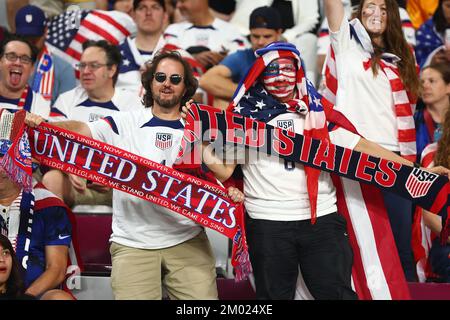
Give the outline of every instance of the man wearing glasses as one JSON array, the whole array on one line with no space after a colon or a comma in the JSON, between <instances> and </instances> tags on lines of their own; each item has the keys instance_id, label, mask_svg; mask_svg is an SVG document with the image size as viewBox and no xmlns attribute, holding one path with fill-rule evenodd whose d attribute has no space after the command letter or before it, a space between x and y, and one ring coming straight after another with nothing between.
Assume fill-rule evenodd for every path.
<instances>
[{"instance_id":1,"label":"man wearing glasses","mask_svg":"<svg viewBox=\"0 0 450 320\"><path fill-rule=\"evenodd\" d=\"M118 68L121 58L120 53L116 46L110 44L104 40L96 41L91 40L83 43L83 52L77 67L80 72L80 86L64 93L57 99L51 110L50 121L78 120L87 123L120 112L142 109L143 106L137 93L121 88L115 88L118 74ZM42 181L47 188L64 200L67 205L72 207L77 204L84 204L111 205L112 193L110 189L94 183L90 183L85 180L73 175L66 174L58 170L49 170L43 177Z\"/></svg>"},{"instance_id":2,"label":"man wearing glasses","mask_svg":"<svg viewBox=\"0 0 450 320\"><path fill-rule=\"evenodd\" d=\"M0 49L0 108L15 110L23 109L30 112L36 113L45 118L49 117L50 109L50 102L45 100L43 96L32 91L28 84L28 81L33 71L34 65L37 58L37 49L32 45L22 38L17 36L9 36L3 43Z\"/></svg>"}]
</instances>

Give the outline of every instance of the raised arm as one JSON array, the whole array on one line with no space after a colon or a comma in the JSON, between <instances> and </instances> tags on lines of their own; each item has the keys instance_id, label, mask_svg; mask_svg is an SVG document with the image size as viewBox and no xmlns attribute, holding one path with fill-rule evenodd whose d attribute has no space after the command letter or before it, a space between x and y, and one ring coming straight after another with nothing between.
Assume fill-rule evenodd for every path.
<instances>
[{"instance_id":1,"label":"raised arm","mask_svg":"<svg viewBox=\"0 0 450 320\"><path fill-rule=\"evenodd\" d=\"M341 0L324 0L325 10L326 16L327 18L330 31L334 32L338 31L342 22L342 21L345 17L344 7Z\"/></svg>"},{"instance_id":2,"label":"raised arm","mask_svg":"<svg viewBox=\"0 0 450 320\"><path fill-rule=\"evenodd\" d=\"M58 127L92 138L92 134L90 129L88 125L84 122L76 121L70 120L72 121L68 121L52 122L51 124ZM44 118L36 114L31 113L27 113L25 121L26 124L31 127L35 127L39 126L42 122L46 122Z\"/></svg>"}]
</instances>

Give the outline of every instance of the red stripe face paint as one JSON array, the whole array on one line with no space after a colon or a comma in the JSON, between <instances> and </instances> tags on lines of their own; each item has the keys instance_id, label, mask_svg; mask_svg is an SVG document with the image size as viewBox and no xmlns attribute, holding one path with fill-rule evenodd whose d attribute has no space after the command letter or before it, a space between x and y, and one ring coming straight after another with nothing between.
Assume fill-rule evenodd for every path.
<instances>
[{"instance_id":1,"label":"red stripe face paint","mask_svg":"<svg viewBox=\"0 0 450 320\"><path fill-rule=\"evenodd\" d=\"M293 95L296 82L296 65L293 59L289 58L278 58L271 62L266 68L263 73L263 82L264 86L268 93L272 95L282 101L290 99Z\"/></svg>"}]
</instances>

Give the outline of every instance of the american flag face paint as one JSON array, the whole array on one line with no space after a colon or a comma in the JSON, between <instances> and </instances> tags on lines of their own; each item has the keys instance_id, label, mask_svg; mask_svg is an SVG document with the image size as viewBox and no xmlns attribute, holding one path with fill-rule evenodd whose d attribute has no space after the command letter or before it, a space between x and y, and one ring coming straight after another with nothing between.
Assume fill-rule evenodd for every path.
<instances>
[{"instance_id":1,"label":"american flag face paint","mask_svg":"<svg viewBox=\"0 0 450 320\"><path fill-rule=\"evenodd\" d=\"M291 95L294 91L295 86L296 82L296 65L293 59L287 58L278 58L270 63L265 69L262 74L262 78L264 86L268 93L278 98L282 99L287 97Z\"/></svg>"}]
</instances>

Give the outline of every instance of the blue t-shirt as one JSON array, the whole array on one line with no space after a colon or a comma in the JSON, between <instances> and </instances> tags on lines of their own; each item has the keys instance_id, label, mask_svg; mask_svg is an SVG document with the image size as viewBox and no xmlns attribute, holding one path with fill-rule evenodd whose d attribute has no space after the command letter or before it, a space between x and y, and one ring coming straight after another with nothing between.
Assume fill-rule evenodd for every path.
<instances>
[{"instance_id":1,"label":"blue t-shirt","mask_svg":"<svg viewBox=\"0 0 450 320\"><path fill-rule=\"evenodd\" d=\"M62 207L49 207L34 212L33 216L32 233L25 277L25 284L27 288L46 270L45 251L45 247L48 246L59 245L70 246L72 230L71 224L67 215L66 210ZM18 256L18 260L22 262L22 257Z\"/></svg>"},{"instance_id":2,"label":"blue t-shirt","mask_svg":"<svg viewBox=\"0 0 450 320\"><path fill-rule=\"evenodd\" d=\"M248 71L255 61L256 59L253 49L245 49L243 50L239 50L229 55L222 60L220 64L225 66L229 68L231 72L231 78L233 82L238 83L246 75Z\"/></svg>"}]
</instances>

